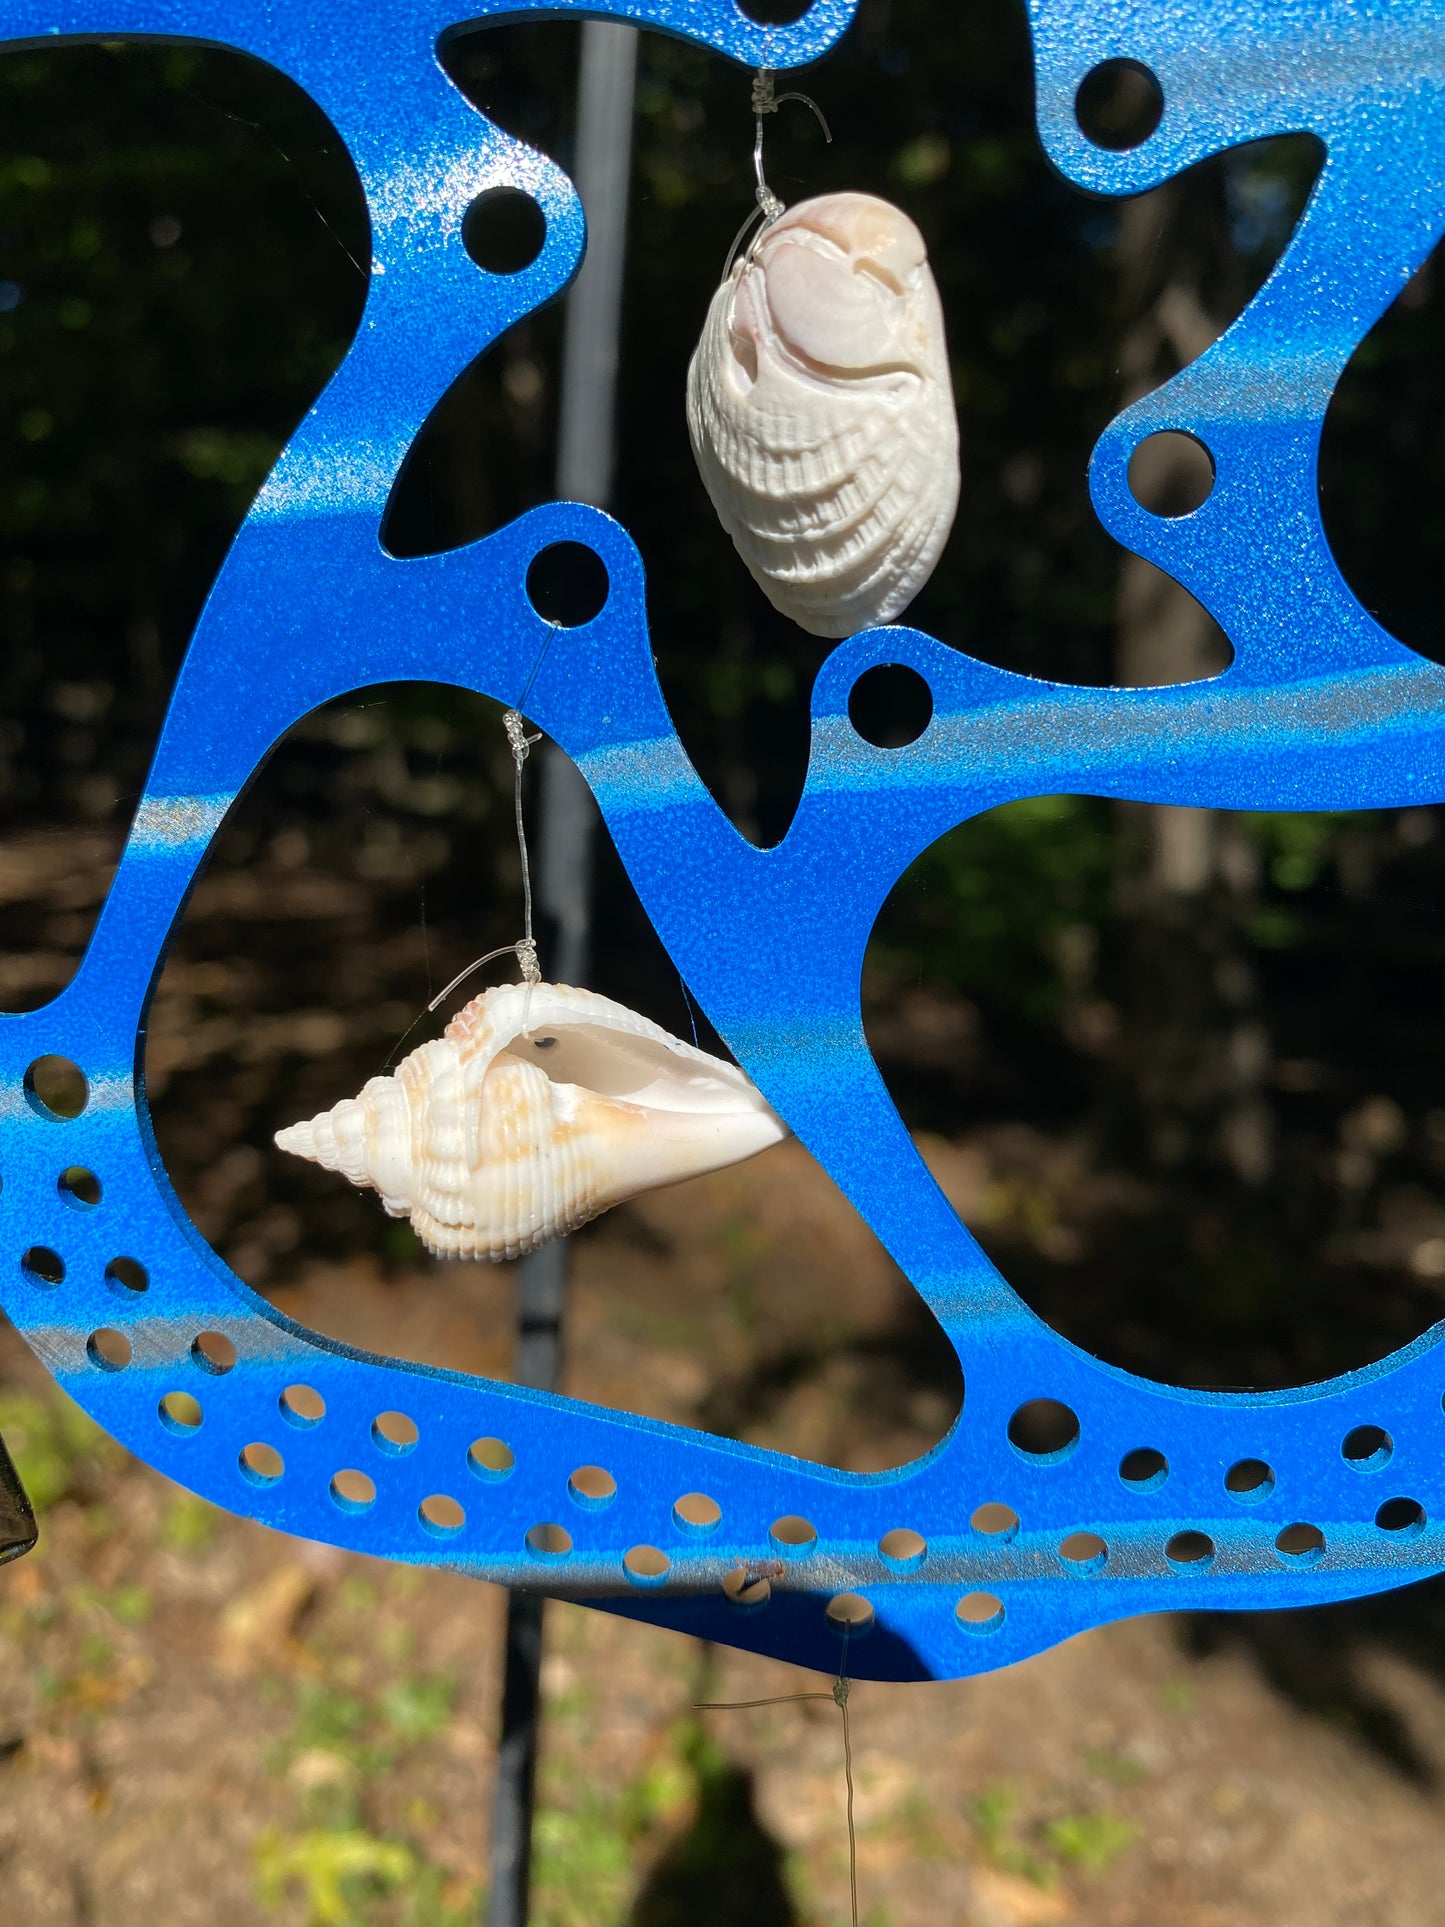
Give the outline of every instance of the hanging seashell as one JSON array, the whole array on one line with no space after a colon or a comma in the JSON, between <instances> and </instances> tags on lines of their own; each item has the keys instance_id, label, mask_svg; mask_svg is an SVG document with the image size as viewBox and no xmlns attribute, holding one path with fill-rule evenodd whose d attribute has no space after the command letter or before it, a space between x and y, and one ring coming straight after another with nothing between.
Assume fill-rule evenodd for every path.
<instances>
[{"instance_id":1,"label":"hanging seashell","mask_svg":"<svg viewBox=\"0 0 1445 1927\"><path fill-rule=\"evenodd\" d=\"M948 537L958 500L958 434L941 307L920 231L902 211L872 195L841 193L798 203L770 225L717 289L687 375L687 416L693 451L710 500L748 568L773 605L813 634L837 639L898 616L928 580Z\"/></svg>"},{"instance_id":2,"label":"hanging seashell","mask_svg":"<svg viewBox=\"0 0 1445 1927\"><path fill-rule=\"evenodd\" d=\"M427 1248L439 1256L499 1260L525 1255L638 1193L732 1165L787 1137L787 1128L740 1069L680 1041L653 1023L605 997L573 987L540 983L494 986L457 1013L442 1036L411 1053L392 1075L372 1078L357 1097L276 1134L275 1144L378 1192L389 1215L408 1218Z\"/></svg>"}]
</instances>

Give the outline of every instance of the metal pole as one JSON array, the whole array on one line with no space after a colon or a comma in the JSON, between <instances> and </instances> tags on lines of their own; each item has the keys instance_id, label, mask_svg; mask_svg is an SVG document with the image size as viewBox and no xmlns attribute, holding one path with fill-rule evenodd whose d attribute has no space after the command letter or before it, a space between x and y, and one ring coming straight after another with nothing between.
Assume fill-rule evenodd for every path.
<instances>
[{"instance_id":1,"label":"metal pole","mask_svg":"<svg viewBox=\"0 0 1445 1927\"><path fill-rule=\"evenodd\" d=\"M568 300L564 339L557 480L559 496L606 507L614 466L614 414L630 163L637 32L617 22L589 21L583 26L578 96L575 178L588 222L587 256ZM510 1592L486 1927L525 1927L529 1912L532 1817L538 1734L543 1601L538 1594ZM586 973L590 943L590 870L597 809L584 782L565 754L549 742L543 749L537 899L543 922L543 965L553 981L579 983ZM567 1281L567 1249L561 1241L520 1262L516 1382L551 1390L558 1382Z\"/></svg>"},{"instance_id":2,"label":"metal pole","mask_svg":"<svg viewBox=\"0 0 1445 1927\"><path fill-rule=\"evenodd\" d=\"M38 1534L34 1512L4 1443L0 1437L0 1566L34 1548Z\"/></svg>"}]
</instances>

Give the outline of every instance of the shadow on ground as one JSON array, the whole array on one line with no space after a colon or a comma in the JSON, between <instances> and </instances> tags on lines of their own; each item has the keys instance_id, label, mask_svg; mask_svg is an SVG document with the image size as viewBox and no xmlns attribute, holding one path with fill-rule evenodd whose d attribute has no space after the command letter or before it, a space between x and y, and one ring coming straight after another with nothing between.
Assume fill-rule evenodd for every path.
<instances>
[{"instance_id":1,"label":"shadow on ground","mask_svg":"<svg viewBox=\"0 0 1445 1927\"><path fill-rule=\"evenodd\" d=\"M656 1861L634 1906L628 1927L727 1927L744 1920L754 1927L796 1927L799 1918L786 1885L783 1849L761 1823L755 1811L753 1775L720 1753L700 1730L694 1729L686 1741L685 1756L697 1777L698 1793L694 1817Z\"/></svg>"}]
</instances>

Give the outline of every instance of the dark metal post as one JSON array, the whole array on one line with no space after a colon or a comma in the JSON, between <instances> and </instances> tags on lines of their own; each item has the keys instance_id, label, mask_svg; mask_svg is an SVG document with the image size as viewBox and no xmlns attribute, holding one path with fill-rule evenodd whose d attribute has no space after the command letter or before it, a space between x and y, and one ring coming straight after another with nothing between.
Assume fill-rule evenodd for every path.
<instances>
[{"instance_id":1,"label":"dark metal post","mask_svg":"<svg viewBox=\"0 0 1445 1927\"><path fill-rule=\"evenodd\" d=\"M34 1513L2 1438L0 1438L0 1565L19 1557L33 1548L37 1540L38 1531Z\"/></svg>"},{"instance_id":2,"label":"dark metal post","mask_svg":"<svg viewBox=\"0 0 1445 1927\"><path fill-rule=\"evenodd\" d=\"M586 260L568 300L564 344L557 482L560 497L606 506L615 461L613 429L636 59L636 29L615 22L589 21L583 27L578 99L576 181L589 225ZM508 1603L505 1666L486 1927L524 1927L528 1918L534 1781L537 1755L543 1600L534 1593L511 1592ZM590 869L596 810L588 788L566 755L550 742L543 750L537 886L544 971L555 982L580 983L587 970L590 934ZM558 1381L567 1278L566 1244L559 1242L520 1262L516 1382L552 1390Z\"/></svg>"}]
</instances>

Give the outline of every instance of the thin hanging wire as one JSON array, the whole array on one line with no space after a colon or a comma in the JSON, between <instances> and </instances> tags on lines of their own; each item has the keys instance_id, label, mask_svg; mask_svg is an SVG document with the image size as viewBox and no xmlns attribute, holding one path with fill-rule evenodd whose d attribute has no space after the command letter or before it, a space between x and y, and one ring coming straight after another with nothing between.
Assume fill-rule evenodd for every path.
<instances>
[{"instance_id":1,"label":"thin hanging wire","mask_svg":"<svg viewBox=\"0 0 1445 1927\"><path fill-rule=\"evenodd\" d=\"M694 1702L694 1709L716 1711L749 1710L788 1703L815 1702L833 1702L841 1712L843 1730L851 1912L851 1927L859 1927L859 1910L853 1773L849 1711L850 1680L847 1675L847 1633L845 1630L843 1659L838 1676L829 1692L809 1692L772 1696L736 1702Z\"/></svg>"},{"instance_id":2,"label":"thin hanging wire","mask_svg":"<svg viewBox=\"0 0 1445 1927\"><path fill-rule=\"evenodd\" d=\"M516 946L516 953L524 981L531 985L539 982L541 976L533 928L533 906L529 859L523 808L523 771L531 747L541 740L541 732L527 735L523 718L516 709L508 709L504 714L503 720L514 761L514 813L523 887L524 935Z\"/></svg>"},{"instance_id":3,"label":"thin hanging wire","mask_svg":"<svg viewBox=\"0 0 1445 1927\"><path fill-rule=\"evenodd\" d=\"M775 92L773 70L760 67L753 76L751 102L755 123L753 158L756 204L740 228L730 248L724 270L724 281L731 272L744 239L755 222L761 222L748 250L750 257L766 230L785 213L785 205L769 186L765 176L763 156L764 140L764 116L775 113L785 101L798 101L809 107L817 119L827 142L831 145L832 135L823 111L812 97L799 91L789 91L780 95Z\"/></svg>"},{"instance_id":4,"label":"thin hanging wire","mask_svg":"<svg viewBox=\"0 0 1445 1927\"><path fill-rule=\"evenodd\" d=\"M523 807L523 771L531 748L542 739L541 733L527 735L523 717L516 709L507 709L502 719L514 761L514 818L520 858L523 894L524 935L514 943L501 946L468 964L427 1006L432 1014L457 987L477 970L504 955L515 954L525 984L531 987L542 981L533 924L533 905L529 858Z\"/></svg>"}]
</instances>

